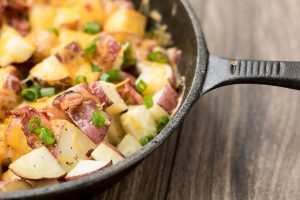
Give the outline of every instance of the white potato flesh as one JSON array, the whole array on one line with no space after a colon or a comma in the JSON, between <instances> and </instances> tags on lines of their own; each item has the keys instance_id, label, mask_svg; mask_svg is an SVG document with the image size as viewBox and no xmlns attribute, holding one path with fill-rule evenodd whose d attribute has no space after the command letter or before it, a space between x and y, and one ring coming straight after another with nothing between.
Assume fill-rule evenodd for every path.
<instances>
[{"instance_id":1,"label":"white potato flesh","mask_svg":"<svg viewBox=\"0 0 300 200\"><path fill-rule=\"evenodd\" d=\"M27 39L23 37L14 29L10 27L6 26L2 28L0 40L0 66L4 67L10 64L15 63L21 63L29 59L32 55L35 50L35 47L32 42Z\"/></svg>"},{"instance_id":2,"label":"white potato flesh","mask_svg":"<svg viewBox=\"0 0 300 200\"><path fill-rule=\"evenodd\" d=\"M111 145L104 142L103 142L92 152L91 156L96 160L99 161L103 161L112 160L113 164L115 164L123 160L124 160L124 156L120 153L118 149L117 149Z\"/></svg>"},{"instance_id":3,"label":"white potato flesh","mask_svg":"<svg viewBox=\"0 0 300 200\"><path fill-rule=\"evenodd\" d=\"M75 126L69 122L65 120L54 120L51 122L54 128L55 132L59 134L61 136L60 137L57 144L58 152L58 156L57 158L60 163L64 168L65 170L70 171L74 168L79 161L79 159L88 159L88 158L86 154L92 149L96 149L96 145Z\"/></svg>"},{"instance_id":4,"label":"white potato flesh","mask_svg":"<svg viewBox=\"0 0 300 200\"><path fill-rule=\"evenodd\" d=\"M138 141L142 138L146 136L151 135L156 136L157 134L156 124L150 113L143 104L139 106L130 106L127 112L121 115L121 118L120 118L122 126L126 133L130 134L135 137Z\"/></svg>"},{"instance_id":5,"label":"white potato flesh","mask_svg":"<svg viewBox=\"0 0 300 200\"><path fill-rule=\"evenodd\" d=\"M31 189L31 186L23 180L15 180L11 181L0 181L0 192L12 192L26 190Z\"/></svg>"},{"instance_id":6,"label":"white potato flesh","mask_svg":"<svg viewBox=\"0 0 300 200\"><path fill-rule=\"evenodd\" d=\"M74 180L80 178L84 176L89 175L96 172L101 170L112 165L112 161L110 160L103 161L85 160L81 160L75 167L75 168L66 175L65 179L68 180Z\"/></svg>"},{"instance_id":7,"label":"white potato flesh","mask_svg":"<svg viewBox=\"0 0 300 200\"><path fill-rule=\"evenodd\" d=\"M132 155L138 151L142 148L142 146L134 137L129 134L127 134L123 139L118 146L118 148L122 154L128 157Z\"/></svg>"},{"instance_id":8,"label":"white potato flesh","mask_svg":"<svg viewBox=\"0 0 300 200\"><path fill-rule=\"evenodd\" d=\"M160 106L156 104L154 104L149 110L150 113L153 119L157 122L162 118L160 117L162 117L166 116L169 117L169 114Z\"/></svg>"},{"instance_id":9,"label":"white potato flesh","mask_svg":"<svg viewBox=\"0 0 300 200\"><path fill-rule=\"evenodd\" d=\"M162 90L165 86L170 85L170 81L174 75L174 74L170 65L166 64L162 64L153 62L146 62L148 63L143 63L146 65L138 78L136 82L137 83L141 80L142 80L147 84L147 88L144 94L152 94L152 95Z\"/></svg>"},{"instance_id":10,"label":"white potato flesh","mask_svg":"<svg viewBox=\"0 0 300 200\"><path fill-rule=\"evenodd\" d=\"M47 58L40 63L33 67L30 71L30 75L34 78L48 82L49 85L55 85L58 81L70 78L70 74L69 72L64 65L60 63L58 59L54 56L51 56Z\"/></svg>"},{"instance_id":11,"label":"white potato flesh","mask_svg":"<svg viewBox=\"0 0 300 200\"><path fill-rule=\"evenodd\" d=\"M114 84L103 81L100 81L100 84L106 95L113 103L113 104L106 109L107 112L112 115L118 114L123 112L127 110L128 107L124 101L119 94L117 90L115 85Z\"/></svg>"},{"instance_id":12,"label":"white potato flesh","mask_svg":"<svg viewBox=\"0 0 300 200\"><path fill-rule=\"evenodd\" d=\"M110 144L116 145L120 143L125 134L125 133L121 125L120 118L120 116L118 115L116 116L111 116L111 118L112 118L110 127L106 137Z\"/></svg>"},{"instance_id":13,"label":"white potato flesh","mask_svg":"<svg viewBox=\"0 0 300 200\"><path fill-rule=\"evenodd\" d=\"M9 169L18 176L24 179L32 180L51 179L60 178L66 175L66 171L58 162L55 158L49 151L46 147L43 146L43 147L36 149L29 153L21 157L10 165L9 164Z\"/></svg>"}]
</instances>

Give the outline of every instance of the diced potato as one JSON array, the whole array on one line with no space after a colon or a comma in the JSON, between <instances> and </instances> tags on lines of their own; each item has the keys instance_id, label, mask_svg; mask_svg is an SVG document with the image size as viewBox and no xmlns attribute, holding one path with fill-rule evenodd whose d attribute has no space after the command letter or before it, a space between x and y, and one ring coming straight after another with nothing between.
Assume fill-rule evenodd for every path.
<instances>
[{"instance_id":1,"label":"diced potato","mask_svg":"<svg viewBox=\"0 0 300 200\"><path fill-rule=\"evenodd\" d=\"M33 55L34 60L39 62L40 61L51 55L51 53L52 49L59 45L59 40L57 36L51 32L49 31L41 30L37 30L32 33L29 38L35 45L36 47L36 49Z\"/></svg>"},{"instance_id":2,"label":"diced potato","mask_svg":"<svg viewBox=\"0 0 300 200\"><path fill-rule=\"evenodd\" d=\"M85 48L98 36L96 35L92 35L81 32L64 29L63 28L60 32L59 39L61 44L63 44L59 47L63 47L70 43L74 41L78 41L83 48ZM52 52L52 53L56 53L57 49L53 51Z\"/></svg>"},{"instance_id":3,"label":"diced potato","mask_svg":"<svg viewBox=\"0 0 300 200\"><path fill-rule=\"evenodd\" d=\"M157 122L159 121L161 117L165 116L169 117L169 114L160 106L156 104L154 104L149 110L150 113L153 119Z\"/></svg>"},{"instance_id":4,"label":"diced potato","mask_svg":"<svg viewBox=\"0 0 300 200\"><path fill-rule=\"evenodd\" d=\"M112 115L118 114L123 112L127 110L128 107L127 106L124 101L119 94L116 89L116 87L114 84L103 81L100 81L100 84L106 95L113 103L113 104L106 109L107 112Z\"/></svg>"},{"instance_id":5,"label":"diced potato","mask_svg":"<svg viewBox=\"0 0 300 200\"><path fill-rule=\"evenodd\" d=\"M10 170L8 170L2 174L2 179L0 180L9 181L20 180L22 179L15 174L9 169Z\"/></svg>"},{"instance_id":6,"label":"diced potato","mask_svg":"<svg viewBox=\"0 0 300 200\"><path fill-rule=\"evenodd\" d=\"M46 85L53 86L61 85L62 86L70 86L71 84L71 80L69 71L68 71L64 65L60 63L58 59L54 56L51 56L46 59L32 68L30 71L30 75L41 83L45 83Z\"/></svg>"},{"instance_id":7,"label":"diced potato","mask_svg":"<svg viewBox=\"0 0 300 200\"><path fill-rule=\"evenodd\" d=\"M0 192L14 192L18 191L27 190L31 189L31 187L26 181L22 180L16 180L12 181L0 181Z\"/></svg>"},{"instance_id":8,"label":"diced potato","mask_svg":"<svg viewBox=\"0 0 300 200\"><path fill-rule=\"evenodd\" d=\"M54 127L55 133L59 133L60 137L57 145L59 154L58 155L58 160L61 164L68 172L72 170L76 165L79 161L79 159L88 159L87 153L91 150L96 148L96 145L86 136L79 129L69 122L65 120L54 120L51 122Z\"/></svg>"},{"instance_id":9,"label":"diced potato","mask_svg":"<svg viewBox=\"0 0 300 200\"><path fill-rule=\"evenodd\" d=\"M127 134L123 139L119 145L118 144L118 148L121 152L121 153L127 157L131 156L132 155L138 151L142 148L142 146L134 137L129 134Z\"/></svg>"},{"instance_id":10,"label":"diced potato","mask_svg":"<svg viewBox=\"0 0 300 200\"><path fill-rule=\"evenodd\" d=\"M75 84L76 78L78 76L85 76L87 78L87 82L90 83L94 82L98 80L99 80L100 74L100 72L92 72L91 65L86 62L79 66L78 70L77 70L75 75L73 79Z\"/></svg>"},{"instance_id":11,"label":"diced potato","mask_svg":"<svg viewBox=\"0 0 300 200\"><path fill-rule=\"evenodd\" d=\"M75 180L84 176L86 176L96 172L104 169L112 165L112 161L110 160L103 161L87 160L81 160L72 171L69 172L65 178L67 180Z\"/></svg>"},{"instance_id":12,"label":"diced potato","mask_svg":"<svg viewBox=\"0 0 300 200\"><path fill-rule=\"evenodd\" d=\"M144 105L140 105L142 106L130 106L128 110L125 114L122 114L120 119L121 121L122 126L124 129L126 133L130 134L135 137L138 141L142 138L146 136L151 135L156 136L157 133L156 124L154 120L151 116L149 111L148 111Z\"/></svg>"},{"instance_id":13,"label":"diced potato","mask_svg":"<svg viewBox=\"0 0 300 200\"><path fill-rule=\"evenodd\" d=\"M64 7L62 7L57 9L57 12L54 24L56 28L57 27L64 27L72 29L76 29L78 27L80 19L80 14L75 11L77 10Z\"/></svg>"},{"instance_id":14,"label":"diced potato","mask_svg":"<svg viewBox=\"0 0 300 200\"><path fill-rule=\"evenodd\" d=\"M146 17L138 12L133 10L127 9L119 9L121 10L115 12L114 14L110 16L106 22L104 27L104 31L110 33L122 32L131 33L136 35L139 37L143 37L145 33L146 23Z\"/></svg>"},{"instance_id":15,"label":"diced potato","mask_svg":"<svg viewBox=\"0 0 300 200\"><path fill-rule=\"evenodd\" d=\"M147 83L147 88L144 94L154 94L162 90L165 86L170 85L170 81L174 75L174 74L170 65L166 64L162 64L153 62L147 62L143 69L142 73L140 75L137 80L137 84L140 80L142 80Z\"/></svg>"},{"instance_id":16,"label":"diced potato","mask_svg":"<svg viewBox=\"0 0 300 200\"><path fill-rule=\"evenodd\" d=\"M12 63L21 63L29 59L33 53L35 49L35 46L27 39L23 37L14 29L10 27L6 26L2 28L2 32L0 38L0 66L4 67Z\"/></svg>"},{"instance_id":17,"label":"diced potato","mask_svg":"<svg viewBox=\"0 0 300 200\"><path fill-rule=\"evenodd\" d=\"M0 89L0 102L1 100L0 109L0 120L1 120L5 119L6 113L9 110L14 108L18 105L20 98L14 91L7 89Z\"/></svg>"},{"instance_id":18,"label":"diced potato","mask_svg":"<svg viewBox=\"0 0 300 200\"><path fill-rule=\"evenodd\" d=\"M26 137L23 131L21 123L19 119L12 119L11 122L8 127L5 131L5 144L9 146L13 149L15 153L14 160L18 159L19 157L32 151L32 150L33 149L28 146Z\"/></svg>"},{"instance_id":19,"label":"diced potato","mask_svg":"<svg viewBox=\"0 0 300 200\"><path fill-rule=\"evenodd\" d=\"M111 123L107 136L106 136L110 144L116 145L120 143L122 139L125 134L125 133L121 125L120 118L120 116L118 115L116 116L112 116L112 120Z\"/></svg>"},{"instance_id":20,"label":"diced potato","mask_svg":"<svg viewBox=\"0 0 300 200\"><path fill-rule=\"evenodd\" d=\"M54 7L47 5L35 3L35 4L32 8L30 14L30 23L33 30L47 30L54 27L54 21L56 14L56 10Z\"/></svg>"},{"instance_id":21,"label":"diced potato","mask_svg":"<svg viewBox=\"0 0 300 200\"><path fill-rule=\"evenodd\" d=\"M115 164L123 160L124 160L124 155L116 148L110 144L103 142L99 144L97 148L93 151L91 155L95 160L99 161L103 161L112 160L113 164Z\"/></svg>"},{"instance_id":22,"label":"diced potato","mask_svg":"<svg viewBox=\"0 0 300 200\"><path fill-rule=\"evenodd\" d=\"M46 147L43 146L43 147L36 149L29 153L21 157L17 160L11 164L9 165L9 169L17 175L22 178L32 180L50 179L59 178L63 177L66 173L66 172L51 153L49 151Z\"/></svg>"}]
</instances>

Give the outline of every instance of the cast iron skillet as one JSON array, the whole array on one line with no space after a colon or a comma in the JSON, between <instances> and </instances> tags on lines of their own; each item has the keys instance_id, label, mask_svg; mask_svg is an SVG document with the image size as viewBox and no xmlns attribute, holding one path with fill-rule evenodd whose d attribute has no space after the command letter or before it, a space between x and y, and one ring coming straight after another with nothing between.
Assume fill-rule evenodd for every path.
<instances>
[{"instance_id":1,"label":"cast iron skillet","mask_svg":"<svg viewBox=\"0 0 300 200\"><path fill-rule=\"evenodd\" d=\"M21 192L0 194L0 198L5 199L65 199L70 196L74 197L87 199L107 188L124 176L135 166L155 150L172 133L184 118L198 98L212 89L226 85L242 83L252 83L272 85L286 87L294 89L300 89L300 63L286 62L249 61L245 60L224 59L209 55L200 26L189 4L184 0L152 0L151 7L159 10L164 15L164 21L169 27L169 31L172 33L175 44L183 51L182 61L179 67L180 74L186 77L186 91L184 95L182 103L178 111L163 132L158 135L152 142L147 145L139 152L124 161L101 172L77 180L48 187ZM177 11L175 16L171 15L175 8ZM137 5L140 1L136 0Z\"/></svg>"}]
</instances>

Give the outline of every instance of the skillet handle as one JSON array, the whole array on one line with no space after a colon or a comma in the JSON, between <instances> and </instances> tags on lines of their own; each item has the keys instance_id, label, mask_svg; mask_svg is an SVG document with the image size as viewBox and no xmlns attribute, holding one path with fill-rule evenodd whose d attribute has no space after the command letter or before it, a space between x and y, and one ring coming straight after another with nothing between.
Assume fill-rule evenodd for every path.
<instances>
[{"instance_id":1,"label":"skillet handle","mask_svg":"<svg viewBox=\"0 0 300 200\"><path fill-rule=\"evenodd\" d=\"M203 87L202 92L203 94L208 92L213 89L224 86L228 85L237 84L258 84L271 85L283 87L300 90L300 62L259 61L226 59L219 58L210 54L209 61L206 76Z\"/></svg>"}]
</instances>

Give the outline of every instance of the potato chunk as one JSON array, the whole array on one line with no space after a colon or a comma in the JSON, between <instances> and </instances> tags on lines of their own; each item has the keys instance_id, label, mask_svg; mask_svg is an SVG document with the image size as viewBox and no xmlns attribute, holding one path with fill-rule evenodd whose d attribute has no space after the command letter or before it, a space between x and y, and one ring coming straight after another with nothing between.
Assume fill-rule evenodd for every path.
<instances>
[{"instance_id":1,"label":"potato chunk","mask_svg":"<svg viewBox=\"0 0 300 200\"><path fill-rule=\"evenodd\" d=\"M121 152L121 153L127 157L128 157L140 150L142 147L142 146L134 137L129 134L127 134L123 139L119 145L118 144L118 148Z\"/></svg>"},{"instance_id":2,"label":"potato chunk","mask_svg":"<svg viewBox=\"0 0 300 200\"><path fill-rule=\"evenodd\" d=\"M156 128L156 124L154 120L151 116L149 111L148 111L144 105L140 105L142 106L131 106L125 114L121 115L121 123L126 133L130 134L135 137L138 141L142 138L146 136L151 135L156 136L157 132Z\"/></svg>"},{"instance_id":3,"label":"potato chunk","mask_svg":"<svg viewBox=\"0 0 300 200\"><path fill-rule=\"evenodd\" d=\"M146 17L138 12L133 10L127 9L121 9L117 11L113 14L113 15L109 17L104 27L104 31L110 33L122 32L131 33L138 36L139 37L143 37L145 33L146 23Z\"/></svg>"},{"instance_id":4,"label":"potato chunk","mask_svg":"<svg viewBox=\"0 0 300 200\"><path fill-rule=\"evenodd\" d=\"M46 59L40 63L38 64L30 70L30 75L35 79L42 85L57 86L64 86L62 87L70 86L72 81L70 77L70 73L69 72L64 65L60 63L58 59L54 56L51 56Z\"/></svg>"},{"instance_id":5,"label":"potato chunk","mask_svg":"<svg viewBox=\"0 0 300 200\"><path fill-rule=\"evenodd\" d=\"M2 32L0 38L0 66L4 67L10 64L15 63L21 63L29 59L33 53L35 49L35 46L27 39L26 39L19 34L16 30L10 27L7 26L2 29Z\"/></svg>"}]
</instances>

